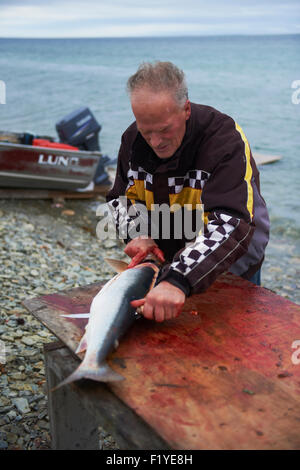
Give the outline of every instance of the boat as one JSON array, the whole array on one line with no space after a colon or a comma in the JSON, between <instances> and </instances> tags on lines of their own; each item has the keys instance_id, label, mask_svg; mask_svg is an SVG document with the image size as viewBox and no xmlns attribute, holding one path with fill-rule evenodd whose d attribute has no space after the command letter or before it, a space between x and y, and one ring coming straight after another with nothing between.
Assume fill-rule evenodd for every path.
<instances>
[{"instance_id":1,"label":"boat","mask_svg":"<svg viewBox=\"0 0 300 470\"><path fill-rule=\"evenodd\" d=\"M109 176L105 169L105 165L112 165L116 162L107 156L103 156L100 150L98 135L101 128L89 108L80 108L64 117L56 126L59 137L58 141L52 137L35 135L27 132L23 133L0 131L0 188L21 188L67 190L78 191L90 190L95 186L109 183Z\"/></svg>"}]
</instances>

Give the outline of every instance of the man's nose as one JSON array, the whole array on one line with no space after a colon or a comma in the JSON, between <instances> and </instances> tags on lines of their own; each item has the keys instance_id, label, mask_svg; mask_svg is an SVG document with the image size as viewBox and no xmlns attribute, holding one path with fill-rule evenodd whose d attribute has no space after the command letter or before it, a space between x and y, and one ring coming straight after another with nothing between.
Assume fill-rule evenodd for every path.
<instances>
[{"instance_id":1,"label":"man's nose","mask_svg":"<svg viewBox=\"0 0 300 470\"><path fill-rule=\"evenodd\" d=\"M156 148L160 145L162 140L160 135L156 133L152 133L150 137L150 143L152 147Z\"/></svg>"}]
</instances>

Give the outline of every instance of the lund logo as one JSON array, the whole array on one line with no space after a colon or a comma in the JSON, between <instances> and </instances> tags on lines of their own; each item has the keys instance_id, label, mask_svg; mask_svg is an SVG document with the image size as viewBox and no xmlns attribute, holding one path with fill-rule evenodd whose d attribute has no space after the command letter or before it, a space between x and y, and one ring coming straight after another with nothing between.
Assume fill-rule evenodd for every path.
<instances>
[{"instance_id":1,"label":"lund logo","mask_svg":"<svg viewBox=\"0 0 300 470\"><path fill-rule=\"evenodd\" d=\"M40 154L39 157L38 163L40 164L57 165L61 165L66 166L79 164L79 158L77 157L57 156Z\"/></svg>"}]
</instances>

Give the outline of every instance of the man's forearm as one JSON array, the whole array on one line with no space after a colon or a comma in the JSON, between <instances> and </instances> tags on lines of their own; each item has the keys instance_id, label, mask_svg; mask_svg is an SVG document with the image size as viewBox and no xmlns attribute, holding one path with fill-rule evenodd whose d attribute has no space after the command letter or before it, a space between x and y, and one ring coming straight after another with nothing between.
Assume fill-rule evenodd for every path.
<instances>
[{"instance_id":1,"label":"man's forearm","mask_svg":"<svg viewBox=\"0 0 300 470\"><path fill-rule=\"evenodd\" d=\"M205 291L214 281L219 275L225 271L240 257L246 253L248 246L253 234L255 227L241 219L234 218L224 214L215 214L215 218L211 219L204 234L197 237L194 243L175 255L172 263L165 269L160 278L160 281L165 280L181 288L183 292L189 295Z\"/></svg>"}]
</instances>

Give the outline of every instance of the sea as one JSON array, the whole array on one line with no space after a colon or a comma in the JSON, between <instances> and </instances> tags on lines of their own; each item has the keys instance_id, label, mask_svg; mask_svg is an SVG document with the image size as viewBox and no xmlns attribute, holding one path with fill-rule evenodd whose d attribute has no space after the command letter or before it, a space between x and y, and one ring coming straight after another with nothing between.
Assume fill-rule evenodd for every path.
<instances>
[{"instance_id":1,"label":"sea","mask_svg":"<svg viewBox=\"0 0 300 470\"><path fill-rule=\"evenodd\" d=\"M117 156L122 134L134 119L126 89L126 81L143 61L165 60L172 61L185 71L191 101L212 106L233 117L243 129L249 141L253 153L282 156L280 161L260 167L261 190L267 204L271 220L271 239L266 254L270 268L278 269L278 284L285 275L285 270L293 268L287 282L294 290L299 289L300 265L300 200L299 196L300 164L300 35L228 36L151 38L39 39L0 39L0 91L5 82L5 104L0 104L0 130L57 136L55 125L66 115L81 107L89 107L101 126L100 139L101 151L113 159Z\"/></svg>"}]
</instances>

